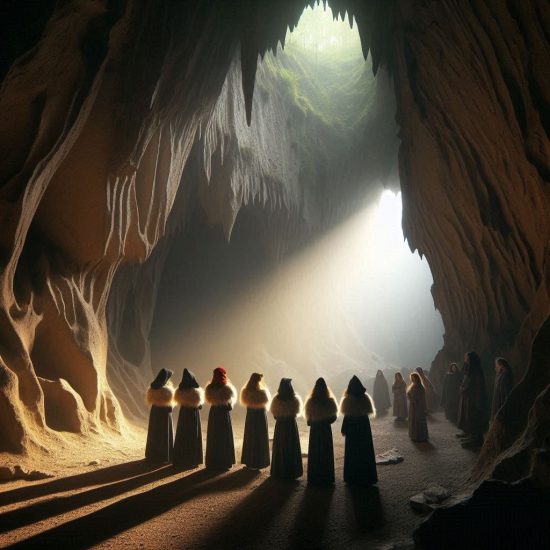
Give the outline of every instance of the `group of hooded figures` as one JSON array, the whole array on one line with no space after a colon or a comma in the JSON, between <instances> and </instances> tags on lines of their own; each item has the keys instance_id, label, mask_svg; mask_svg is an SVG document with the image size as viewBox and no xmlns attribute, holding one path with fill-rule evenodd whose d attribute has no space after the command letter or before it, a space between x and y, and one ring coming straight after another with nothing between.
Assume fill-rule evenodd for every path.
<instances>
[{"instance_id":1,"label":"group of hooded figures","mask_svg":"<svg viewBox=\"0 0 550 550\"><path fill-rule=\"evenodd\" d=\"M303 476L302 452L296 418L303 413L310 428L309 437L307 479L310 484L333 484L335 479L333 441L331 425L336 421L339 411L343 416L341 431L345 439L344 479L348 484L369 485L377 482L376 463L369 416L376 411L360 379L353 375L339 405L323 378L319 378L304 405L300 396L296 394L290 378L283 378L273 399L263 380L263 374L254 373L240 392L240 404L247 408L241 462L251 469L262 469L271 466L271 476L280 479L292 480ZM236 463L233 433L230 413L237 400L237 391L229 381L225 368L219 367L214 370L212 379L203 391L192 372L185 368L180 386L174 391L169 382L173 372L162 368L147 392L147 401L151 406L145 456L151 462L172 463L183 470L193 469L204 463L200 411L205 401L210 405L204 462L207 469L227 471ZM267 410L275 417L274 436L270 460ZM175 402L180 407L175 437L173 436L172 411Z\"/></svg>"},{"instance_id":2,"label":"group of hooded figures","mask_svg":"<svg viewBox=\"0 0 550 550\"><path fill-rule=\"evenodd\" d=\"M463 440L462 446L466 448L476 448L481 445L488 423L486 386L479 355L475 352L465 353L463 368L459 369L456 363L452 363L444 378L440 402L434 385L419 366L410 376L411 382L408 388L401 373L396 373L392 387L393 399L393 414L398 421L409 419L409 437L416 442L427 441L429 437L427 423L427 415L437 410L440 404L444 408L446 417L463 431L456 436ZM502 356L495 359L495 369L496 373L491 410L491 417L495 416L505 402L513 387L513 374L509 364ZM376 410L387 410L391 405L388 385L383 373L379 369L375 379L373 393Z\"/></svg>"}]
</instances>

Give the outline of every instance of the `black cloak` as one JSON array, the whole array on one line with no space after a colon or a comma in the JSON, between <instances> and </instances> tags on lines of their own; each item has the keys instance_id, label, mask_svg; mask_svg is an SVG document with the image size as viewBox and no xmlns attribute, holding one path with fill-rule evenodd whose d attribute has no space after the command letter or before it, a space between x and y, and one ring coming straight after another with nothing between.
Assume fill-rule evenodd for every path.
<instances>
[{"instance_id":1,"label":"black cloak","mask_svg":"<svg viewBox=\"0 0 550 550\"><path fill-rule=\"evenodd\" d=\"M266 387L260 387L260 383L263 375L254 373L246 386L242 388L240 398L242 405L247 408L241 460L241 463L252 469L260 469L270 466L269 445L268 425L266 409L271 399L269 391Z\"/></svg>"},{"instance_id":2,"label":"black cloak","mask_svg":"<svg viewBox=\"0 0 550 550\"><path fill-rule=\"evenodd\" d=\"M271 411L276 421L274 433L271 470L271 476L279 479L292 480L302 476L303 470L300 441L296 417L301 414L302 406L301 398L294 392L290 379L282 378L278 392L271 404Z\"/></svg>"},{"instance_id":3,"label":"black cloak","mask_svg":"<svg viewBox=\"0 0 550 550\"><path fill-rule=\"evenodd\" d=\"M341 430L342 434L345 438L344 481L351 485L370 485L377 482L376 462L369 416L375 412L372 402L365 389L358 378L354 376L350 381L340 405L340 412L344 417Z\"/></svg>"},{"instance_id":4,"label":"black cloak","mask_svg":"<svg viewBox=\"0 0 550 550\"><path fill-rule=\"evenodd\" d=\"M445 376L443 382L443 387L441 401L441 405L444 409L446 418L452 422L457 423L460 392L460 386L462 382L462 374L459 372L448 372Z\"/></svg>"},{"instance_id":5,"label":"black cloak","mask_svg":"<svg viewBox=\"0 0 550 550\"><path fill-rule=\"evenodd\" d=\"M222 384L216 382L212 382L206 386L205 396L207 401L211 406L208 419L208 426L205 461L206 468L208 469L221 471L230 469L236 462L232 425L230 413L236 400L236 389L230 383Z\"/></svg>"},{"instance_id":6,"label":"black cloak","mask_svg":"<svg viewBox=\"0 0 550 550\"><path fill-rule=\"evenodd\" d=\"M172 461L173 451L172 401L173 397L173 392L172 388L166 386L173 373L172 371L165 369L161 369L153 382L147 392L147 401L151 406L149 418L145 455L146 459L151 462L160 463L167 463Z\"/></svg>"},{"instance_id":7,"label":"black cloak","mask_svg":"<svg viewBox=\"0 0 550 550\"><path fill-rule=\"evenodd\" d=\"M458 427L468 434L475 436L482 436L487 427L487 401L485 381L479 357L475 352L469 352L470 362L465 364L463 370L463 379L461 384L459 404Z\"/></svg>"},{"instance_id":8,"label":"black cloak","mask_svg":"<svg viewBox=\"0 0 550 550\"><path fill-rule=\"evenodd\" d=\"M184 369L183 378L175 394L175 401L179 404L180 408L174 446L173 464L184 470L189 470L195 468L203 463L203 449L200 410L204 401L204 392L200 387L193 374L188 369Z\"/></svg>"},{"instance_id":9,"label":"black cloak","mask_svg":"<svg viewBox=\"0 0 550 550\"><path fill-rule=\"evenodd\" d=\"M333 441L331 425L337 418L338 406L323 378L319 378L310 396L305 403L305 414L307 422L310 427L308 453L308 467L307 471L308 483L315 484L333 484L335 480Z\"/></svg>"}]
</instances>

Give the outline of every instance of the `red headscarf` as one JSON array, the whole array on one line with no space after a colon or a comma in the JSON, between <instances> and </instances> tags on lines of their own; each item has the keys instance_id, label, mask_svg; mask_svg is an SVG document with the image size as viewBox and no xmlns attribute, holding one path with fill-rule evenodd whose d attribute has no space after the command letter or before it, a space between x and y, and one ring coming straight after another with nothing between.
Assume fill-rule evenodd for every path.
<instances>
[{"instance_id":1,"label":"red headscarf","mask_svg":"<svg viewBox=\"0 0 550 550\"><path fill-rule=\"evenodd\" d=\"M218 368L214 369L213 374L212 383L215 383L225 385L227 384L227 374L226 370L222 367L216 367Z\"/></svg>"}]
</instances>

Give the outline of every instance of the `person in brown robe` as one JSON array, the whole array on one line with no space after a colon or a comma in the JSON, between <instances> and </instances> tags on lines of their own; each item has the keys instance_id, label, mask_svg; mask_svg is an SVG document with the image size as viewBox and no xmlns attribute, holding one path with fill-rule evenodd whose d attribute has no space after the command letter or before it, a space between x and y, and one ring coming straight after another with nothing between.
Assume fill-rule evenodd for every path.
<instances>
[{"instance_id":1,"label":"person in brown robe","mask_svg":"<svg viewBox=\"0 0 550 550\"><path fill-rule=\"evenodd\" d=\"M464 357L463 378L460 391L458 423L458 427L463 430L464 434L457 434L461 437L466 440L461 443L464 448L473 449L479 448L483 442L483 435L487 427L487 401L485 381L481 365L481 361L479 355L475 352L468 352Z\"/></svg>"},{"instance_id":2,"label":"person in brown robe","mask_svg":"<svg viewBox=\"0 0 550 550\"><path fill-rule=\"evenodd\" d=\"M446 418L455 424L457 422L460 388L462 380L462 375L456 363L451 363L449 370L446 374L443 381L443 387L441 399L441 405L444 409Z\"/></svg>"},{"instance_id":3,"label":"person in brown robe","mask_svg":"<svg viewBox=\"0 0 550 550\"><path fill-rule=\"evenodd\" d=\"M163 368L159 372L147 391L146 396L146 401L151 407L149 419L145 453L145 457L149 462L158 463L166 463L171 462L173 454L173 429L172 420L173 400L174 390L169 381L174 372Z\"/></svg>"},{"instance_id":4,"label":"person in brown robe","mask_svg":"<svg viewBox=\"0 0 550 550\"><path fill-rule=\"evenodd\" d=\"M280 383L278 391L271 403L270 410L276 420L273 441L271 468L271 476L278 479L287 480L295 480L303 475L303 468L300 439L296 418L302 414L303 404L300 396L296 394L292 386L292 380L284 377Z\"/></svg>"},{"instance_id":5,"label":"person in brown robe","mask_svg":"<svg viewBox=\"0 0 550 550\"><path fill-rule=\"evenodd\" d=\"M376 461L371 428L369 417L376 413L371 399L358 377L354 375L351 379L340 403L340 412L344 417L340 431L345 438L345 449L343 477L345 482L349 485L367 486L377 483L377 476Z\"/></svg>"},{"instance_id":6,"label":"person in brown robe","mask_svg":"<svg viewBox=\"0 0 550 550\"><path fill-rule=\"evenodd\" d=\"M230 469L236 463L233 433L230 413L236 401L237 391L227 377L226 369L219 367L214 370L212 381L205 387L205 400L210 405L205 460L206 469L221 471Z\"/></svg>"},{"instance_id":7,"label":"person in brown robe","mask_svg":"<svg viewBox=\"0 0 550 550\"><path fill-rule=\"evenodd\" d=\"M382 371L378 369L375 379L373 389L373 394L374 402L377 412L386 411L391 405L388 383Z\"/></svg>"},{"instance_id":8,"label":"person in brown robe","mask_svg":"<svg viewBox=\"0 0 550 550\"><path fill-rule=\"evenodd\" d=\"M323 378L319 378L305 404L305 417L310 428L308 452L308 465L307 476L309 484L333 484L335 480L333 441L331 425L337 420L338 404Z\"/></svg>"},{"instance_id":9,"label":"person in brown robe","mask_svg":"<svg viewBox=\"0 0 550 550\"><path fill-rule=\"evenodd\" d=\"M419 373L412 373L410 377L411 383L407 391L407 397L409 401L409 411L408 415L409 423L409 437L414 442L426 442L429 438L426 416L426 393L422 383Z\"/></svg>"},{"instance_id":10,"label":"person in brown robe","mask_svg":"<svg viewBox=\"0 0 550 550\"><path fill-rule=\"evenodd\" d=\"M437 408L437 396L435 388L425 373L422 367L418 366L415 371L420 375L422 385L425 391L426 401L426 410L427 414L434 412Z\"/></svg>"},{"instance_id":11,"label":"person in brown robe","mask_svg":"<svg viewBox=\"0 0 550 550\"><path fill-rule=\"evenodd\" d=\"M499 356L495 361L495 368L496 374L494 386L492 405L492 418L494 418L507 399L514 385L513 380L513 375L511 367L507 360Z\"/></svg>"},{"instance_id":12,"label":"person in brown robe","mask_svg":"<svg viewBox=\"0 0 550 550\"><path fill-rule=\"evenodd\" d=\"M401 421L407 418L408 413L407 410L406 383L402 376L399 372L395 374L394 383L392 386L393 400L393 415L397 421Z\"/></svg>"},{"instance_id":13,"label":"person in brown robe","mask_svg":"<svg viewBox=\"0 0 550 550\"><path fill-rule=\"evenodd\" d=\"M257 373L253 373L245 386L241 389L240 398L241 405L247 409L241 459L241 463L252 469L261 469L270 466L268 424L266 410L269 406L271 399L271 395L268 389L263 382L263 374Z\"/></svg>"}]
</instances>

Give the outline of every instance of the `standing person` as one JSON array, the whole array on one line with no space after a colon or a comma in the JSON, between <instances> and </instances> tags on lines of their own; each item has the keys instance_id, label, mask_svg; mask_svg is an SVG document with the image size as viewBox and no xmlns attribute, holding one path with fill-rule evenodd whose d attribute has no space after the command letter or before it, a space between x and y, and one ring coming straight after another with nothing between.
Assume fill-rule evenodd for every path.
<instances>
[{"instance_id":1,"label":"standing person","mask_svg":"<svg viewBox=\"0 0 550 550\"><path fill-rule=\"evenodd\" d=\"M192 470L203 463L203 456L202 433L200 411L204 402L204 391L199 385L193 373L185 367L181 383L176 391L174 399L180 408L174 446L173 464L184 470Z\"/></svg>"},{"instance_id":2,"label":"standing person","mask_svg":"<svg viewBox=\"0 0 550 550\"><path fill-rule=\"evenodd\" d=\"M375 379L373 389L373 394L375 406L377 411L385 411L391 406L391 402L389 392L388 384L384 375L382 371L378 369Z\"/></svg>"},{"instance_id":3,"label":"standing person","mask_svg":"<svg viewBox=\"0 0 550 550\"><path fill-rule=\"evenodd\" d=\"M231 384L223 367L219 367L213 370L213 377L210 383L206 386L205 393L206 402L211 405L208 420L208 426L206 450L206 468L220 471L229 469L236 463L232 425L230 413L236 401L237 393L235 387Z\"/></svg>"},{"instance_id":4,"label":"standing person","mask_svg":"<svg viewBox=\"0 0 550 550\"><path fill-rule=\"evenodd\" d=\"M159 372L151 384L146 393L146 401L151 407L149 418L145 455L146 460L157 463L166 463L171 462L173 451L173 434L172 419L173 397L173 388L169 382L173 372L163 368Z\"/></svg>"},{"instance_id":5,"label":"standing person","mask_svg":"<svg viewBox=\"0 0 550 550\"><path fill-rule=\"evenodd\" d=\"M422 385L425 391L426 405L426 413L434 412L437 408L436 404L437 400L436 390L432 383L426 375L422 367L418 366L416 369L416 371L419 376L421 380Z\"/></svg>"},{"instance_id":6,"label":"standing person","mask_svg":"<svg viewBox=\"0 0 550 550\"><path fill-rule=\"evenodd\" d=\"M409 401L409 433L410 439L414 442L426 442L429 438L426 417L426 391L422 384L421 377L416 371L410 375L411 383L407 391L407 397Z\"/></svg>"},{"instance_id":7,"label":"standing person","mask_svg":"<svg viewBox=\"0 0 550 550\"><path fill-rule=\"evenodd\" d=\"M274 434L272 454L271 475L275 478L287 480L293 480L303 476L303 469L300 440L296 418L302 414L302 400L295 392L292 386L292 379L282 378L278 391L271 403L270 409L276 421Z\"/></svg>"},{"instance_id":8,"label":"standing person","mask_svg":"<svg viewBox=\"0 0 550 550\"><path fill-rule=\"evenodd\" d=\"M358 377L354 375L348 385L340 404L340 411L344 418L342 423L341 432L345 439L344 476L344 481L351 485L371 485L377 483L377 475L375 454L369 417L376 413L371 399Z\"/></svg>"},{"instance_id":9,"label":"standing person","mask_svg":"<svg viewBox=\"0 0 550 550\"><path fill-rule=\"evenodd\" d=\"M305 404L305 417L310 428L308 452L308 468L307 475L309 484L333 484L335 480L333 441L331 425L337 420L338 405L331 391L323 378L319 378Z\"/></svg>"},{"instance_id":10,"label":"standing person","mask_svg":"<svg viewBox=\"0 0 550 550\"><path fill-rule=\"evenodd\" d=\"M406 383L400 372L396 372L394 380L394 384L392 385L393 401L393 415L397 421L401 421L407 418L407 410Z\"/></svg>"},{"instance_id":11,"label":"standing person","mask_svg":"<svg viewBox=\"0 0 550 550\"><path fill-rule=\"evenodd\" d=\"M495 361L495 366L496 376L494 384L494 388L492 404L492 418L494 418L508 397L514 385L513 380L513 375L511 367L507 360L499 356Z\"/></svg>"},{"instance_id":12,"label":"standing person","mask_svg":"<svg viewBox=\"0 0 550 550\"><path fill-rule=\"evenodd\" d=\"M271 395L268 389L263 382L263 374L253 373L250 378L247 384L241 389L240 398L241 405L247 408L241 463L252 469L259 469L264 468L270 465L269 446L268 426L266 410L271 400Z\"/></svg>"},{"instance_id":13,"label":"standing person","mask_svg":"<svg viewBox=\"0 0 550 550\"><path fill-rule=\"evenodd\" d=\"M458 411L460 391L460 387L462 380L462 375L460 372L456 363L451 363L449 370L445 375L443 382L443 387L441 401L441 405L444 409L446 418L456 424L458 415Z\"/></svg>"},{"instance_id":14,"label":"standing person","mask_svg":"<svg viewBox=\"0 0 550 550\"><path fill-rule=\"evenodd\" d=\"M479 355L475 352L467 352L464 357L463 378L460 389L458 427L463 430L464 434L458 435L466 440L461 444L465 448L472 449L480 447L483 442L483 434L487 426L487 402L485 381L481 366L481 361Z\"/></svg>"}]
</instances>

